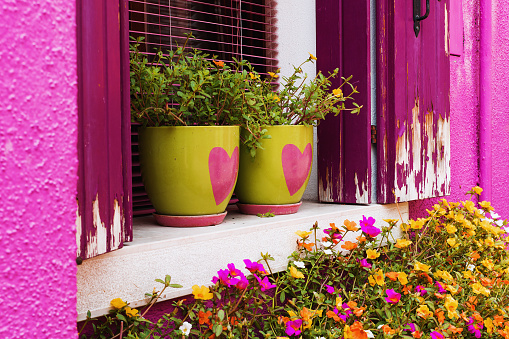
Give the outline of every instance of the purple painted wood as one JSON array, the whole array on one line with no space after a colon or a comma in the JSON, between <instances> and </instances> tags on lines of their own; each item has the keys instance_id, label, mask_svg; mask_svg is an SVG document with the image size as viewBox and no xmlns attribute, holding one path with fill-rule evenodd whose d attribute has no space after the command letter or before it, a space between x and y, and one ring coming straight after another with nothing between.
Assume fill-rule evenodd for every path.
<instances>
[{"instance_id":1,"label":"purple painted wood","mask_svg":"<svg viewBox=\"0 0 509 339\"><path fill-rule=\"evenodd\" d=\"M342 77L353 75L352 82L357 88L360 93L355 96L356 102L364 107L358 116L347 113L343 113L336 117L329 116L318 127L318 153L319 199L323 202L356 203L371 203L371 153L370 128L371 124L370 107L370 85L369 18L370 6L368 0L316 0L317 41L317 69L326 74L339 66ZM334 83L337 87L341 82L336 80Z\"/></svg>"},{"instance_id":2,"label":"purple painted wood","mask_svg":"<svg viewBox=\"0 0 509 339\"><path fill-rule=\"evenodd\" d=\"M79 243L78 257L85 259L122 247L125 238L126 222L125 209L128 205L130 190L124 186L123 157L125 150L122 127L125 122L122 115L123 102L121 89L122 73L121 44L119 2L100 0L87 0L86 2L78 1L78 93L79 127L78 140L79 166L77 235ZM126 237L131 238L132 233ZM127 230L132 230L128 225Z\"/></svg>"},{"instance_id":3,"label":"purple painted wood","mask_svg":"<svg viewBox=\"0 0 509 339\"><path fill-rule=\"evenodd\" d=\"M450 32L450 54L456 56L461 56L463 53L463 19L462 4L462 0L450 0L450 26L449 24Z\"/></svg>"},{"instance_id":4,"label":"purple painted wood","mask_svg":"<svg viewBox=\"0 0 509 339\"><path fill-rule=\"evenodd\" d=\"M407 201L445 195L450 193L450 155L449 82L448 19L449 0L430 2L431 8L429 17L422 22L419 36L415 38L412 19L412 0L399 1L396 7L395 0L379 0L377 6L377 91L378 133L377 138L378 164L377 193L379 203L391 203L395 201Z\"/></svg>"}]
</instances>

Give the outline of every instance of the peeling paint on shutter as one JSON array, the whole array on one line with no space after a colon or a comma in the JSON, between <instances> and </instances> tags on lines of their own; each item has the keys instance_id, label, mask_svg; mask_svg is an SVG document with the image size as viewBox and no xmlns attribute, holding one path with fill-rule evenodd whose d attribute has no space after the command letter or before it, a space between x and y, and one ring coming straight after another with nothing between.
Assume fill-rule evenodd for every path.
<instances>
[{"instance_id":1,"label":"peeling paint on shutter","mask_svg":"<svg viewBox=\"0 0 509 339\"><path fill-rule=\"evenodd\" d=\"M352 81L360 93L355 95L355 101L363 107L359 115L352 115L348 112L342 113L337 117L329 116L318 126L318 171L319 199L323 202L356 203L371 203L371 136L370 71L370 0L316 0L317 42L317 69L326 74L339 66L341 76L346 77L353 76ZM332 86L339 87L340 81L335 80Z\"/></svg>"},{"instance_id":2,"label":"peeling paint on shutter","mask_svg":"<svg viewBox=\"0 0 509 339\"><path fill-rule=\"evenodd\" d=\"M395 0L382 0L377 2L377 66L378 162L377 195L379 203L391 203L395 201L408 201L450 194L450 116L449 93L449 51L448 16L449 0L431 1L430 16L422 21L419 36L415 36L409 10L413 5L412 0L399 0L396 5Z\"/></svg>"},{"instance_id":3,"label":"peeling paint on shutter","mask_svg":"<svg viewBox=\"0 0 509 339\"><path fill-rule=\"evenodd\" d=\"M78 96L79 120L78 135L79 172L77 218L76 222L77 230L78 258L85 259L123 247L124 242L132 239L130 169L129 92L127 87L122 88L128 81L127 29L125 23L127 7L124 1L92 0L78 1Z\"/></svg>"}]
</instances>

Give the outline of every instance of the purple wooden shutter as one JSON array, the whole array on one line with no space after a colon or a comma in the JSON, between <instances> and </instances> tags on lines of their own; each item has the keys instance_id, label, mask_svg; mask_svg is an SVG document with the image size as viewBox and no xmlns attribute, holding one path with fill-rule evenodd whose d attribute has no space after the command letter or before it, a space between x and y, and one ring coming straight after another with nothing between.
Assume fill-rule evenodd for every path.
<instances>
[{"instance_id":1,"label":"purple wooden shutter","mask_svg":"<svg viewBox=\"0 0 509 339\"><path fill-rule=\"evenodd\" d=\"M326 74L339 66L342 77L353 76L352 81L357 87L360 93L356 95L356 102L363 107L358 117L347 113L341 113L338 117L328 116L318 127L318 150L319 200L324 202L359 203L371 203L371 131L370 98L369 9L369 0L316 0L317 42L317 70ZM337 86L341 83L337 80L333 84Z\"/></svg>"},{"instance_id":2,"label":"purple wooden shutter","mask_svg":"<svg viewBox=\"0 0 509 339\"><path fill-rule=\"evenodd\" d=\"M421 23L421 29L417 38L414 33L412 17L413 0L379 0L377 4L377 68L378 160L377 195L379 203L390 203L396 201L408 201L450 194L450 137L449 78L449 47L448 22L449 0L436 1L430 0L430 16ZM422 1L422 15L424 15L426 1Z\"/></svg>"},{"instance_id":3,"label":"purple wooden shutter","mask_svg":"<svg viewBox=\"0 0 509 339\"><path fill-rule=\"evenodd\" d=\"M201 50L211 55L217 55L219 60L231 61L232 57L249 60L258 72L263 74L277 69L276 46L275 1L269 0L214 0L210 1L196 0L129 0L129 34L134 37L143 36L146 42L140 45L140 49L150 58L160 49L164 52L176 48L177 44L182 46L185 41L185 33L192 33L196 39L188 41L188 46ZM132 142L133 204L134 215L141 215L155 212L145 191L141 176L138 151L137 134L137 125L133 124Z\"/></svg>"},{"instance_id":4,"label":"purple wooden shutter","mask_svg":"<svg viewBox=\"0 0 509 339\"><path fill-rule=\"evenodd\" d=\"M78 106L79 110L78 135L79 174L77 202L78 206L77 233L78 249L77 258L85 259L123 247L123 242L132 240L130 154L128 73L126 35L122 32L121 27L125 29L126 9L124 1L96 0L77 1L78 9ZM122 89L127 81L127 86Z\"/></svg>"}]
</instances>

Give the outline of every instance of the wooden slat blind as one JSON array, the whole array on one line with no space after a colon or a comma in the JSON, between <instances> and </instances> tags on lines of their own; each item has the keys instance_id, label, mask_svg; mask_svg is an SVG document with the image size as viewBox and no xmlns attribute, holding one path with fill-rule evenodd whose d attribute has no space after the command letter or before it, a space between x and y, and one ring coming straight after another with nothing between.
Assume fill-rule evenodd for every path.
<instances>
[{"instance_id":1,"label":"wooden slat blind","mask_svg":"<svg viewBox=\"0 0 509 339\"><path fill-rule=\"evenodd\" d=\"M269 0L129 0L129 35L135 38L142 36L146 39L139 49L151 58L160 50L164 52L184 44L186 33L192 33L195 38L189 41L187 46L201 50L211 55L217 55L219 60L230 61L234 58L249 60L260 74L277 69L275 1ZM140 172L137 139L137 126L132 123L132 130L133 200L133 215L140 215L150 213L154 211L144 190Z\"/></svg>"}]
</instances>

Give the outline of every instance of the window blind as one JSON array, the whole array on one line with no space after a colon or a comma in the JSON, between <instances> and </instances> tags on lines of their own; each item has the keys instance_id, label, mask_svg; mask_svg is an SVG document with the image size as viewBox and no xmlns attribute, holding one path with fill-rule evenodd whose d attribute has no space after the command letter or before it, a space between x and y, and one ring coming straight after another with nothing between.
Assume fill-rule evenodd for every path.
<instances>
[{"instance_id":1,"label":"window blind","mask_svg":"<svg viewBox=\"0 0 509 339\"><path fill-rule=\"evenodd\" d=\"M139 49L150 58L154 57L159 50L166 52L184 44L187 33L192 33L195 38L188 41L187 46L201 50L211 55L217 55L218 60L229 61L233 58L249 60L257 72L264 74L277 69L276 20L275 1L271 0L129 0L129 33L132 38L145 37L144 42ZM152 213L153 209L143 187L140 170L137 137L137 126L132 123L133 205L133 215L140 215Z\"/></svg>"}]
</instances>

